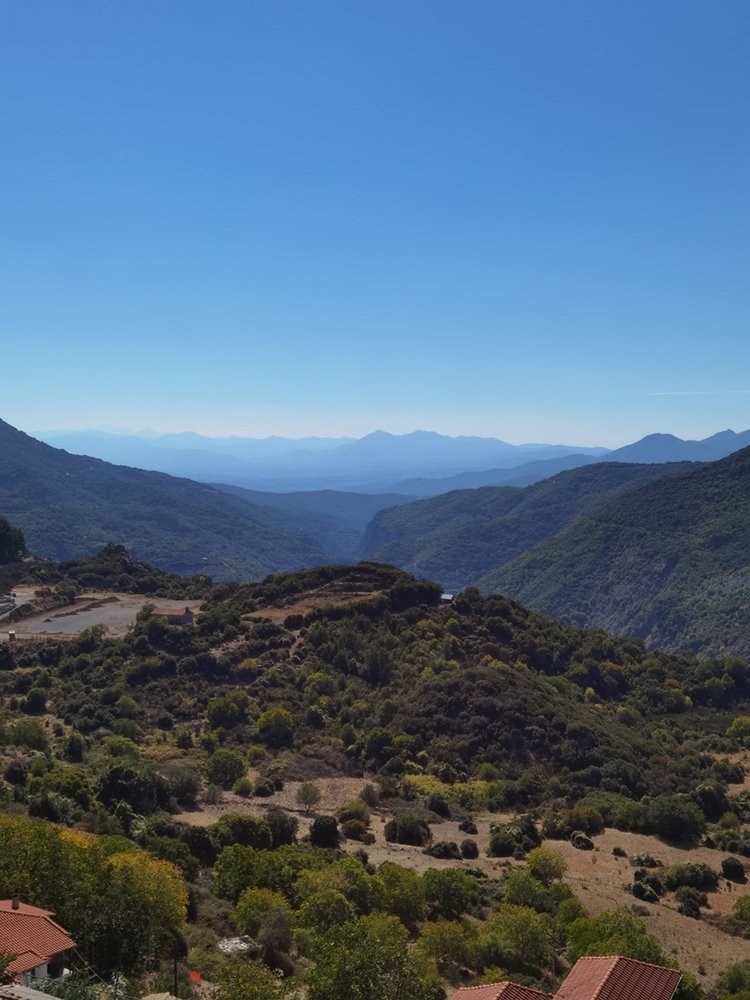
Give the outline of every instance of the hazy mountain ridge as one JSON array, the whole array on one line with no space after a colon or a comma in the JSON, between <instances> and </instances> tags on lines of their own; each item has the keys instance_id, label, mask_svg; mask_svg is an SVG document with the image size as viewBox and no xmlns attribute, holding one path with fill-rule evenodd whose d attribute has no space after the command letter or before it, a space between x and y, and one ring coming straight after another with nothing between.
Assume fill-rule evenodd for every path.
<instances>
[{"instance_id":1,"label":"hazy mountain ridge","mask_svg":"<svg viewBox=\"0 0 750 1000\"><path fill-rule=\"evenodd\" d=\"M405 477L430 477L438 479L480 469L508 468L529 462L556 458L583 452L599 458L607 449L560 445L512 445L498 439L466 436L451 437L424 430L398 436L378 430L359 439L332 439L236 438L210 439L190 432L144 438L95 432L47 432L39 435L40 439L73 452L90 454L107 461L179 475L201 481L220 482L263 491L317 491L325 489L365 492L414 492L403 488L394 489L394 484Z\"/></svg>"}]
</instances>

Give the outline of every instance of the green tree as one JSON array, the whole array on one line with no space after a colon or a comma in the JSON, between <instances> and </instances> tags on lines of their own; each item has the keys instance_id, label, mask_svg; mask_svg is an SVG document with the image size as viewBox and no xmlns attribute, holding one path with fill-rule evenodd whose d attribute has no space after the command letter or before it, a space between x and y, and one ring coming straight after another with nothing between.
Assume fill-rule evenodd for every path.
<instances>
[{"instance_id":1,"label":"green tree","mask_svg":"<svg viewBox=\"0 0 750 1000\"><path fill-rule=\"evenodd\" d=\"M307 973L308 1000L445 1000L445 991L420 963L417 956L409 952L407 931L396 918L380 915L373 915L333 928L321 941L316 954L316 963Z\"/></svg>"},{"instance_id":2,"label":"green tree","mask_svg":"<svg viewBox=\"0 0 750 1000\"><path fill-rule=\"evenodd\" d=\"M310 811L320 800L321 794L316 785L311 782L303 782L297 790L295 798L298 805L302 806L307 816Z\"/></svg>"},{"instance_id":3,"label":"green tree","mask_svg":"<svg viewBox=\"0 0 750 1000\"><path fill-rule=\"evenodd\" d=\"M333 889L325 889L310 896L304 901L297 914L297 921L300 926L319 934L323 934L335 926L347 923L353 920L356 915L356 910L343 894Z\"/></svg>"},{"instance_id":4,"label":"green tree","mask_svg":"<svg viewBox=\"0 0 750 1000\"><path fill-rule=\"evenodd\" d=\"M246 765L244 758L236 751L221 748L215 751L210 757L206 766L206 776L208 781L225 789L231 788L235 781L245 775Z\"/></svg>"},{"instance_id":5,"label":"green tree","mask_svg":"<svg viewBox=\"0 0 750 1000\"><path fill-rule=\"evenodd\" d=\"M750 1000L750 961L745 961L728 967L719 979L718 986L720 1000Z\"/></svg>"},{"instance_id":6,"label":"green tree","mask_svg":"<svg viewBox=\"0 0 750 1000\"><path fill-rule=\"evenodd\" d=\"M484 964L498 966L515 972L538 976L549 967L553 952L553 927L549 916L537 913L528 907L503 903L481 928L479 934L479 948Z\"/></svg>"},{"instance_id":7,"label":"green tree","mask_svg":"<svg viewBox=\"0 0 750 1000\"><path fill-rule=\"evenodd\" d=\"M631 912L624 910L607 910L592 918L581 918L572 922L568 928L568 959L572 964L584 955L619 955L658 965L668 965L659 942L652 936L648 934L644 921Z\"/></svg>"},{"instance_id":8,"label":"green tree","mask_svg":"<svg viewBox=\"0 0 750 1000\"><path fill-rule=\"evenodd\" d=\"M26 548L24 536L20 529L14 527L4 518L0 518L0 564L3 564L15 561L26 552Z\"/></svg>"},{"instance_id":9,"label":"green tree","mask_svg":"<svg viewBox=\"0 0 750 1000\"><path fill-rule=\"evenodd\" d=\"M398 918L408 928L413 928L425 917L425 892L422 877L413 871L391 862L384 862L378 871L378 879L382 887L380 898L380 907L386 912Z\"/></svg>"},{"instance_id":10,"label":"green tree","mask_svg":"<svg viewBox=\"0 0 750 1000\"><path fill-rule=\"evenodd\" d=\"M472 905L477 902L479 895L476 880L464 871L457 869L430 869L423 875L423 882L425 899L435 914L439 915L449 920L456 920L470 909Z\"/></svg>"},{"instance_id":11,"label":"green tree","mask_svg":"<svg viewBox=\"0 0 750 1000\"><path fill-rule=\"evenodd\" d=\"M417 946L420 953L427 959L433 962L440 974L446 976L452 983L456 984L462 966L473 966L477 942L477 929L467 923L440 919L425 926L420 934Z\"/></svg>"},{"instance_id":12,"label":"green tree","mask_svg":"<svg viewBox=\"0 0 750 1000\"><path fill-rule=\"evenodd\" d=\"M267 967L256 961L245 961L224 965L219 977L214 995L217 1000L281 1000L290 994L288 985L277 975L270 971Z\"/></svg>"},{"instance_id":13,"label":"green tree","mask_svg":"<svg viewBox=\"0 0 750 1000\"><path fill-rule=\"evenodd\" d=\"M531 875L545 886L549 886L554 881L558 881L562 879L567 869L567 864L560 853L549 848L539 847L531 850L527 857L527 870Z\"/></svg>"},{"instance_id":14,"label":"green tree","mask_svg":"<svg viewBox=\"0 0 750 1000\"><path fill-rule=\"evenodd\" d=\"M261 739L268 746L276 748L292 746L294 732L292 714L287 710L280 707L273 707L268 709L260 715L257 721L258 732Z\"/></svg>"},{"instance_id":15,"label":"green tree","mask_svg":"<svg viewBox=\"0 0 750 1000\"><path fill-rule=\"evenodd\" d=\"M239 933L256 938L260 931L269 912L275 909L279 909L291 914L291 907L283 894L264 888L249 888L242 893L235 909L233 919Z\"/></svg>"}]
</instances>

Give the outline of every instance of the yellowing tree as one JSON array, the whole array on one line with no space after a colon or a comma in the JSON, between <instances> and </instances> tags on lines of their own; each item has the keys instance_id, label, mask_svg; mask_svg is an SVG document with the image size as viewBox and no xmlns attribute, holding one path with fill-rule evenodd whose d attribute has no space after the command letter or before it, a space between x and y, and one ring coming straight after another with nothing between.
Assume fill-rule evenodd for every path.
<instances>
[{"instance_id":1,"label":"yellowing tree","mask_svg":"<svg viewBox=\"0 0 750 1000\"><path fill-rule=\"evenodd\" d=\"M133 851L112 855L110 862L115 871L127 871L138 894L144 902L148 918L148 929L149 951L154 955L174 934L180 934L185 924L187 909L187 891L180 871L173 863L155 858L144 851Z\"/></svg>"}]
</instances>

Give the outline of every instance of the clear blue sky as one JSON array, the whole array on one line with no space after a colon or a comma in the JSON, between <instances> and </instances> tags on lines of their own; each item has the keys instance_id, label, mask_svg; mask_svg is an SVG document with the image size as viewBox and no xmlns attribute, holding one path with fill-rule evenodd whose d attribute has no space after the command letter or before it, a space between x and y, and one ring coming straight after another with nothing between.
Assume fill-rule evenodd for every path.
<instances>
[{"instance_id":1,"label":"clear blue sky","mask_svg":"<svg viewBox=\"0 0 750 1000\"><path fill-rule=\"evenodd\" d=\"M749 6L746 0L293 0L0 0L0 314L3 370L0 416L25 430L107 426L257 435L362 434L375 428L489 434L509 439L616 445L658 429L689 437L750 427Z\"/></svg>"}]
</instances>

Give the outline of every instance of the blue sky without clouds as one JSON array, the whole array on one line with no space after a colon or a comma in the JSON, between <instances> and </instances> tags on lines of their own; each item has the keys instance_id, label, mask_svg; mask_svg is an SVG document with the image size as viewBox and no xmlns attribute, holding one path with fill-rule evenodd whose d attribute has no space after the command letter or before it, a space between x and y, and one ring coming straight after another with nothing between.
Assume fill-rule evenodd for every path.
<instances>
[{"instance_id":1,"label":"blue sky without clouds","mask_svg":"<svg viewBox=\"0 0 750 1000\"><path fill-rule=\"evenodd\" d=\"M26 430L107 426L261 435L362 434L377 428L487 434L511 440L617 445L657 429L687 437L750 427L750 211L750 65L747 54L750 8L745 0L377 0L123 0L0 0L0 199L0 316L3 363L0 417Z\"/></svg>"}]
</instances>

